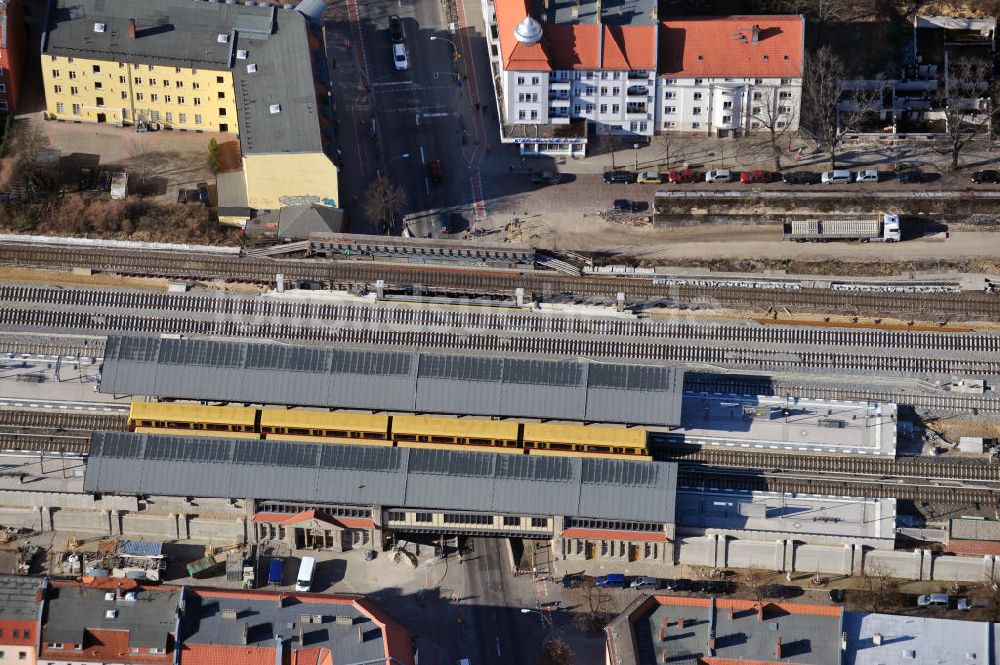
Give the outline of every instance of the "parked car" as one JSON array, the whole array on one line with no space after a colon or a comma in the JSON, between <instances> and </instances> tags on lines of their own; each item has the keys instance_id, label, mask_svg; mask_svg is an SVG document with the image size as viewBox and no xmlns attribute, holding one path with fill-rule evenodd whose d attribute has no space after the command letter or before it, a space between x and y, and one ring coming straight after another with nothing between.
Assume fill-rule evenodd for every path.
<instances>
[{"instance_id":1,"label":"parked car","mask_svg":"<svg viewBox=\"0 0 1000 665\"><path fill-rule=\"evenodd\" d=\"M773 181L773 176L772 172L761 170L748 171L740 172L740 182L744 184L765 183L769 183Z\"/></svg>"},{"instance_id":2,"label":"parked car","mask_svg":"<svg viewBox=\"0 0 1000 665\"><path fill-rule=\"evenodd\" d=\"M693 588L694 591L702 593L723 595L732 593L735 589L734 583L730 581L720 580L704 580L695 582L694 581Z\"/></svg>"},{"instance_id":3,"label":"parked car","mask_svg":"<svg viewBox=\"0 0 1000 665\"><path fill-rule=\"evenodd\" d=\"M821 180L820 174L807 171L797 171L795 172L785 173L782 177L784 183L792 185L805 185L818 184Z\"/></svg>"},{"instance_id":4,"label":"parked car","mask_svg":"<svg viewBox=\"0 0 1000 665\"><path fill-rule=\"evenodd\" d=\"M632 579L630 584L630 588L635 589L660 589L660 579L653 577L637 577Z\"/></svg>"},{"instance_id":5,"label":"parked car","mask_svg":"<svg viewBox=\"0 0 1000 665\"><path fill-rule=\"evenodd\" d=\"M972 609L973 605L969 598L963 597L957 599L956 605L956 609L960 611L967 611Z\"/></svg>"},{"instance_id":6,"label":"parked car","mask_svg":"<svg viewBox=\"0 0 1000 665\"><path fill-rule=\"evenodd\" d=\"M709 171L705 175L705 182L714 183L726 183L732 181L732 172L726 169L717 169Z\"/></svg>"},{"instance_id":7,"label":"parked car","mask_svg":"<svg viewBox=\"0 0 1000 665\"><path fill-rule=\"evenodd\" d=\"M578 573L576 574L568 574L563 577L561 581L563 588L575 588L579 586L583 583L584 578L583 574Z\"/></svg>"},{"instance_id":8,"label":"parked car","mask_svg":"<svg viewBox=\"0 0 1000 665\"><path fill-rule=\"evenodd\" d=\"M845 602L846 596L846 590L837 588L839 589L831 589L829 592L829 598L830 602L839 604Z\"/></svg>"},{"instance_id":9,"label":"parked car","mask_svg":"<svg viewBox=\"0 0 1000 665\"><path fill-rule=\"evenodd\" d=\"M879 171L874 169L865 169L860 171L856 174L855 181L858 182L879 183Z\"/></svg>"},{"instance_id":10,"label":"parked car","mask_svg":"<svg viewBox=\"0 0 1000 665\"><path fill-rule=\"evenodd\" d=\"M684 184L701 182L703 179L703 175L699 172L688 169L678 171L673 171L668 174L668 182L674 184Z\"/></svg>"},{"instance_id":11,"label":"parked car","mask_svg":"<svg viewBox=\"0 0 1000 665\"><path fill-rule=\"evenodd\" d=\"M658 171L645 171L638 174L637 179L637 183L650 184L658 184L662 182L661 176Z\"/></svg>"},{"instance_id":12,"label":"parked car","mask_svg":"<svg viewBox=\"0 0 1000 665\"><path fill-rule=\"evenodd\" d=\"M613 202L613 206L615 210L623 212L639 212L644 208L644 204L641 202L624 199L615 199Z\"/></svg>"},{"instance_id":13,"label":"parked car","mask_svg":"<svg viewBox=\"0 0 1000 665\"><path fill-rule=\"evenodd\" d=\"M443 167L440 160L432 160L427 164L429 181L433 184L439 184L443 179Z\"/></svg>"},{"instance_id":14,"label":"parked car","mask_svg":"<svg viewBox=\"0 0 1000 665\"><path fill-rule=\"evenodd\" d=\"M785 599L794 597L802 594L801 588L786 585L776 584L770 584L759 587L761 597L767 599Z\"/></svg>"},{"instance_id":15,"label":"parked car","mask_svg":"<svg viewBox=\"0 0 1000 665\"><path fill-rule=\"evenodd\" d=\"M388 21L388 27L390 39L393 43L402 43L405 39L405 35L403 30L402 21L398 15L390 15Z\"/></svg>"},{"instance_id":16,"label":"parked car","mask_svg":"<svg viewBox=\"0 0 1000 665\"><path fill-rule=\"evenodd\" d=\"M531 177L531 182L534 184L547 185L561 183L562 175L553 171L541 171L534 173Z\"/></svg>"},{"instance_id":17,"label":"parked car","mask_svg":"<svg viewBox=\"0 0 1000 665\"><path fill-rule=\"evenodd\" d=\"M983 184L985 183L996 184L1000 183L1000 171L994 170L981 170L973 173L971 177L972 182L976 184Z\"/></svg>"},{"instance_id":18,"label":"parked car","mask_svg":"<svg viewBox=\"0 0 1000 665\"><path fill-rule=\"evenodd\" d=\"M269 584L280 585L283 583L285 561L283 557L275 556L271 558L269 566L268 581Z\"/></svg>"},{"instance_id":19,"label":"parked car","mask_svg":"<svg viewBox=\"0 0 1000 665\"><path fill-rule=\"evenodd\" d=\"M681 579L667 579L663 581L662 586L665 590L674 592L681 591L689 591L692 587L692 582L687 579L679 578Z\"/></svg>"},{"instance_id":20,"label":"parked car","mask_svg":"<svg viewBox=\"0 0 1000 665\"><path fill-rule=\"evenodd\" d=\"M923 182L925 178L923 173L921 171L914 169L899 172L897 175L897 182L904 184L918 184Z\"/></svg>"},{"instance_id":21,"label":"parked car","mask_svg":"<svg viewBox=\"0 0 1000 665\"><path fill-rule=\"evenodd\" d=\"M609 588L625 588L626 582L624 574L618 573L613 573L603 576L598 576L595 581L596 587Z\"/></svg>"},{"instance_id":22,"label":"parked car","mask_svg":"<svg viewBox=\"0 0 1000 665\"><path fill-rule=\"evenodd\" d=\"M392 48L393 62L394 66L397 71L404 71L409 69L409 64L407 50L405 44L401 43L393 43Z\"/></svg>"},{"instance_id":23,"label":"parked car","mask_svg":"<svg viewBox=\"0 0 1000 665\"><path fill-rule=\"evenodd\" d=\"M608 171L603 174L603 179L606 184L631 184L636 182L637 178L636 173L625 171Z\"/></svg>"},{"instance_id":24,"label":"parked car","mask_svg":"<svg viewBox=\"0 0 1000 665\"><path fill-rule=\"evenodd\" d=\"M849 170L842 170L838 169L824 172L821 177L821 182L824 184L843 184L851 182L851 174Z\"/></svg>"},{"instance_id":25,"label":"parked car","mask_svg":"<svg viewBox=\"0 0 1000 665\"><path fill-rule=\"evenodd\" d=\"M942 606L947 607L949 602L949 598L948 594L940 593L933 593L931 594L918 596L916 603L918 607L923 607Z\"/></svg>"},{"instance_id":26,"label":"parked car","mask_svg":"<svg viewBox=\"0 0 1000 665\"><path fill-rule=\"evenodd\" d=\"M202 182L197 184L198 199L205 207L210 206L210 196L208 186L206 182Z\"/></svg>"}]
</instances>

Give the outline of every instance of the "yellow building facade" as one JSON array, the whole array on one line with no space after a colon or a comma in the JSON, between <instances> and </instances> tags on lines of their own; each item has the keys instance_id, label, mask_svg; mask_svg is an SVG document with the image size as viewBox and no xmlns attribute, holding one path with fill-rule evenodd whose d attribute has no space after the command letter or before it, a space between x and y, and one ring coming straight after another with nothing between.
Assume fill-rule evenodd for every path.
<instances>
[{"instance_id":1,"label":"yellow building facade","mask_svg":"<svg viewBox=\"0 0 1000 665\"><path fill-rule=\"evenodd\" d=\"M199 131L239 133L238 115L231 71L130 63L109 60L42 54L42 72L47 111L50 117L66 121L123 124L156 123L165 128Z\"/></svg>"}]
</instances>

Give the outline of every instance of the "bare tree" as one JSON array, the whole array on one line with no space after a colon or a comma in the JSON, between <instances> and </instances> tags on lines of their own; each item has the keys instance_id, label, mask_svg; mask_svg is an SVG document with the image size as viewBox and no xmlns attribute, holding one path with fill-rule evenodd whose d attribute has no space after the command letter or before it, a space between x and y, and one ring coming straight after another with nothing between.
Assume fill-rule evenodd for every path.
<instances>
[{"instance_id":1,"label":"bare tree","mask_svg":"<svg viewBox=\"0 0 1000 665\"><path fill-rule=\"evenodd\" d=\"M993 78L990 61L965 57L952 60L944 82L940 82L935 97L935 107L942 110L946 125L945 129L951 170L958 170L962 152L973 141L991 132L993 123L1000 113L1000 88Z\"/></svg>"},{"instance_id":2,"label":"bare tree","mask_svg":"<svg viewBox=\"0 0 1000 665\"><path fill-rule=\"evenodd\" d=\"M146 142L137 139L130 142L128 150L129 158L128 167L133 176L137 192L145 193L148 185L148 181L153 172L155 167L153 153Z\"/></svg>"},{"instance_id":3,"label":"bare tree","mask_svg":"<svg viewBox=\"0 0 1000 665\"><path fill-rule=\"evenodd\" d=\"M592 579L584 578L583 584L579 587L582 597L582 601L579 607L580 611L573 615L572 622L580 631L592 636L599 634L612 617L609 594L605 588L596 586Z\"/></svg>"},{"instance_id":4,"label":"bare tree","mask_svg":"<svg viewBox=\"0 0 1000 665\"><path fill-rule=\"evenodd\" d=\"M818 22L839 21L844 21L852 16L855 0L762 0L760 7L765 13L784 14L804 14L810 19Z\"/></svg>"},{"instance_id":5,"label":"bare tree","mask_svg":"<svg viewBox=\"0 0 1000 665\"><path fill-rule=\"evenodd\" d=\"M539 665L574 665L575 659L575 655L568 643L564 640L559 638L549 638L543 645L538 661Z\"/></svg>"},{"instance_id":6,"label":"bare tree","mask_svg":"<svg viewBox=\"0 0 1000 665\"><path fill-rule=\"evenodd\" d=\"M15 182L9 183L15 187L22 187L26 199L35 201L57 194L58 186L57 180L43 163L41 153L49 144L48 138L36 125L24 121L15 123L12 137L10 153L13 157L14 167L12 171Z\"/></svg>"},{"instance_id":7,"label":"bare tree","mask_svg":"<svg viewBox=\"0 0 1000 665\"><path fill-rule=\"evenodd\" d=\"M837 153L845 134L858 130L872 109L878 108L885 89L885 82L880 79L861 82L857 85L848 85L846 68L842 60L826 45L806 56L802 94L802 128L812 136L822 148L830 153L830 169L836 168Z\"/></svg>"},{"instance_id":8,"label":"bare tree","mask_svg":"<svg viewBox=\"0 0 1000 665\"><path fill-rule=\"evenodd\" d=\"M877 561L866 560L861 571L859 588L863 605L868 612L883 612L891 606L889 595L896 588L897 583L891 576L889 572L881 562Z\"/></svg>"},{"instance_id":9,"label":"bare tree","mask_svg":"<svg viewBox=\"0 0 1000 665\"><path fill-rule=\"evenodd\" d=\"M752 99L751 122L758 125L757 130L768 144L774 160L774 171L780 171L782 167L781 161L782 149L781 145L791 136L791 127L795 124L796 112L795 105L792 100L782 100L776 88L768 88L760 91L761 99Z\"/></svg>"},{"instance_id":10,"label":"bare tree","mask_svg":"<svg viewBox=\"0 0 1000 665\"><path fill-rule=\"evenodd\" d=\"M764 572L755 567L751 567L745 570L744 579L751 593L753 599L757 604L762 603L764 599L763 594L763 589L765 578Z\"/></svg>"},{"instance_id":11,"label":"bare tree","mask_svg":"<svg viewBox=\"0 0 1000 665\"><path fill-rule=\"evenodd\" d=\"M400 212L405 204L406 196L404 190L383 175L377 177L369 186L364 194L363 211L370 221L378 223L383 231L388 230L394 219Z\"/></svg>"}]
</instances>

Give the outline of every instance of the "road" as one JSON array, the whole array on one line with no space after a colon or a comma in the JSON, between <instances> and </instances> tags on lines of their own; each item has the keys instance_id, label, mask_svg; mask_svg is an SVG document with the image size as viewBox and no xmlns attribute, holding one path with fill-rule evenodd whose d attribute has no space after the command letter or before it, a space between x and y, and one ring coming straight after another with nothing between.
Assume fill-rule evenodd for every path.
<instances>
[{"instance_id":1,"label":"road","mask_svg":"<svg viewBox=\"0 0 1000 665\"><path fill-rule=\"evenodd\" d=\"M468 645L474 664L479 665L508 665L512 663L532 663L537 656L538 647L544 635L537 615L522 614L519 607L510 607L505 582L508 573L502 550L505 542L501 539L473 539L473 551L464 555L466 582L465 597L471 597L467 611L473 628L466 634L475 642Z\"/></svg>"}]
</instances>

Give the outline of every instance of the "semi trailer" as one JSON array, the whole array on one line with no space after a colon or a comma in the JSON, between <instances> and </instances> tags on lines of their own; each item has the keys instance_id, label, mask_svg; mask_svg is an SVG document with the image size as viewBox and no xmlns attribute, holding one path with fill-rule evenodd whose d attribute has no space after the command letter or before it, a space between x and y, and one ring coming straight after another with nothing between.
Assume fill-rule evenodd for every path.
<instances>
[{"instance_id":1,"label":"semi trailer","mask_svg":"<svg viewBox=\"0 0 1000 665\"><path fill-rule=\"evenodd\" d=\"M797 241L856 240L863 242L896 242L901 240L901 225L899 216L894 214L879 213L873 215L821 218L784 222L784 239Z\"/></svg>"}]
</instances>

